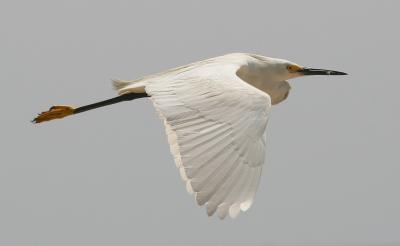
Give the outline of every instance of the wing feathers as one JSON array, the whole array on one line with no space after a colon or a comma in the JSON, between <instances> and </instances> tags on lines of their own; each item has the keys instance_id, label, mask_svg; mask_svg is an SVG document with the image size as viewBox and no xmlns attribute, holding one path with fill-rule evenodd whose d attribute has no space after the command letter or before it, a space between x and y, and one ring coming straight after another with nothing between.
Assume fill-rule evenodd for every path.
<instances>
[{"instance_id":1,"label":"wing feathers","mask_svg":"<svg viewBox=\"0 0 400 246\"><path fill-rule=\"evenodd\" d=\"M245 211L251 206L259 181L265 154L265 130L271 105L270 97L266 94L251 86L236 76L236 71L243 65L231 65L202 62L198 67L191 65L190 69L186 66L183 71L173 70L173 76L163 74L161 77L149 77L145 84L145 89L164 122L170 147L181 176L185 182L187 191L195 194L195 199L200 206L206 204L207 214L211 216L215 213L222 219L229 215L235 218L241 210ZM123 83L115 83L116 87L124 91Z\"/></svg>"}]
</instances>

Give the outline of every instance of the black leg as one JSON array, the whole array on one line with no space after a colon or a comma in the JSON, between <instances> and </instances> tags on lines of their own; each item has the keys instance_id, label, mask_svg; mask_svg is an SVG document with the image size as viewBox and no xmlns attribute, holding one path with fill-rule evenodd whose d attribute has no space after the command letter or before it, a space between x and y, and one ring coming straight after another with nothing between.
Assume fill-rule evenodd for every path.
<instances>
[{"instance_id":1,"label":"black leg","mask_svg":"<svg viewBox=\"0 0 400 246\"><path fill-rule=\"evenodd\" d=\"M145 93L127 93L129 94L124 94L110 99L95 103L79 107L75 109L74 110L74 114L80 113L83 112L97 108L102 107L113 104L118 103L124 101L128 101L140 98L147 97L149 96Z\"/></svg>"},{"instance_id":2,"label":"black leg","mask_svg":"<svg viewBox=\"0 0 400 246\"><path fill-rule=\"evenodd\" d=\"M128 101L149 96L145 93L127 93L110 99L95 103L83 106L76 108L70 106L62 105L53 106L47 111L40 113L37 117L33 119L32 123L38 123L55 119L59 119L71 115L80 113L97 108L117 103L124 101Z\"/></svg>"}]
</instances>

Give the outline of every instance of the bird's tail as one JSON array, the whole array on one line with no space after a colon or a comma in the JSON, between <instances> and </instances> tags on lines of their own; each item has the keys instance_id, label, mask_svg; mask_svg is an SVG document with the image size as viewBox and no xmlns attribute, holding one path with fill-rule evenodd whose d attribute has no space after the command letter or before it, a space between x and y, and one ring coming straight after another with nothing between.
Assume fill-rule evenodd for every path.
<instances>
[{"instance_id":1,"label":"bird's tail","mask_svg":"<svg viewBox=\"0 0 400 246\"><path fill-rule=\"evenodd\" d=\"M126 80L112 79L112 84L114 89L118 91L119 90L133 83L133 81Z\"/></svg>"},{"instance_id":2,"label":"bird's tail","mask_svg":"<svg viewBox=\"0 0 400 246\"><path fill-rule=\"evenodd\" d=\"M112 82L113 88L121 95L127 93L145 93L144 87L144 82L139 80L121 80L113 79Z\"/></svg>"}]
</instances>

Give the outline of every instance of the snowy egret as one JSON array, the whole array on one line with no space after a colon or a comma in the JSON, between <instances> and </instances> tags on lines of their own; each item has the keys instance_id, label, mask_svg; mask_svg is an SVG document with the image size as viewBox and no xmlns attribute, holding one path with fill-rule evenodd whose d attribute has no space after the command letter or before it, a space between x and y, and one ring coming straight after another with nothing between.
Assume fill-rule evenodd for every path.
<instances>
[{"instance_id":1,"label":"snowy egret","mask_svg":"<svg viewBox=\"0 0 400 246\"><path fill-rule=\"evenodd\" d=\"M236 217L240 211L247 211L252 203L258 186L265 157L265 130L272 105L278 104L287 98L290 90L289 79L305 75L346 75L346 73L330 70L307 68L286 60L266 57L258 55L241 53L233 53L168 70L164 72L134 80L114 80L113 85L120 95L114 98L77 108L66 106L54 106L38 115L32 122L38 123L79 113L103 106L144 97L150 98L164 123L171 151L182 178L185 182L187 191L194 194L198 205L205 205L209 217L215 213L222 219L228 214L232 217Z\"/></svg>"}]
</instances>

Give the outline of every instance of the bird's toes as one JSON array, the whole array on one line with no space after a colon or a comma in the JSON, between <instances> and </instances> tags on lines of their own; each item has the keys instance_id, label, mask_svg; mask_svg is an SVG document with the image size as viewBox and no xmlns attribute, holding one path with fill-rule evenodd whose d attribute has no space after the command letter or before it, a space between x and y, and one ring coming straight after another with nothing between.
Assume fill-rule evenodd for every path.
<instances>
[{"instance_id":1,"label":"bird's toes","mask_svg":"<svg viewBox=\"0 0 400 246\"><path fill-rule=\"evenodd\" d=\"M58 106L53 106L47 111L42 112L36 117L31 121L34 123L40 123L46 121L50 121L50 120L63 118L67 116L72 115L74 112L74 108L70 106L60 105L56 105Z\"/></svg>"}]
</instances>

